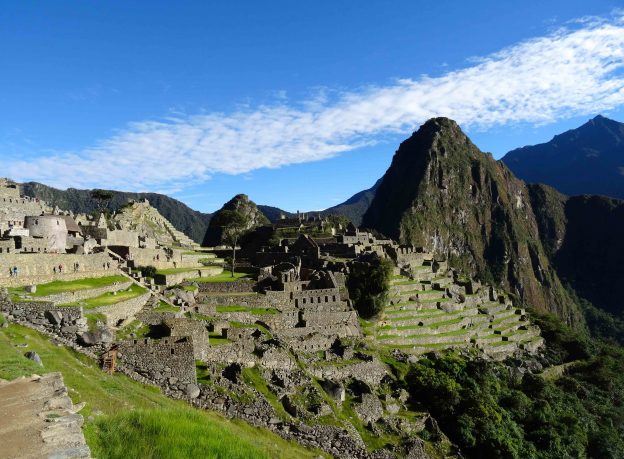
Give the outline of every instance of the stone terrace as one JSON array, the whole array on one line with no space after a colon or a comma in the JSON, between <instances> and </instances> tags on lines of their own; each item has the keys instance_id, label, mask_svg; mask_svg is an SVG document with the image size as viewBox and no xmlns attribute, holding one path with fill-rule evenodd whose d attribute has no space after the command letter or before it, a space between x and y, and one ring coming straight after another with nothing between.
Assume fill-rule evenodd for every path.
<instances>
[{"instance_id":1,"label":"stone terrace","mask_svg":"<svg viewBox=\"0 0 624 459\"><path fill-rule=\"evenodd\" d=\"M373 325L375 338L380 345L420 354L434 350L469 346L478 348L493 358L505 358L519 349L534 351L543 344L539 328L530 323L523 309L514 308L509 299L490 288L484 287L475 282L457 283L451 273L441 268L435 272L432 261L424 261L424 265L412 268L409 278L406 272L394 276L391 282L390 303L384 310L377 323Z\"/></svg>"}]
</instances>

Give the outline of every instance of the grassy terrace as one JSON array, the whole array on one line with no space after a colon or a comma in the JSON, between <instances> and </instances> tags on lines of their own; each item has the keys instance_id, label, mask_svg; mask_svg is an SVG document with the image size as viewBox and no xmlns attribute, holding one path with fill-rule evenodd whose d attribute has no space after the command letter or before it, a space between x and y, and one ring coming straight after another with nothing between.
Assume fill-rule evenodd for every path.
<instances>
[{"instance_id":1,"label":"grassy terrace","mask_svg":"<svg viewBox=\"0 0 624 459\"><path fill-rule=\"evenodd\" d=\"M41 297L59 293L72 292L109 286L117 282L126 282L128 279L123 276L117 275L119 276L111 276L95 278L90 278L67 281L54 281L49 283L37 285L37 289L35 293L27 293L23 287L9 289L10 293L17 294L27 294L32 297Z\"/></svg>"},{"instance_id":2,"label":"grassy terrace","mask_svg":"<svg viewBox=\"0 0 624 459\"><path fill-rule=\"evenodd\" d=\"M160 269L156 271L156 274L166 275L198 271L205 271L203 270L209 271L214 269L214 267L196 267L192 268L186 267L179 267L181 268L176 268Z\"/></svg>"},{"instance_id":3,"label":"grassy terrace","mask_svg":"<svg viewBox=\"0 0 624 459\"><path fill-rule=\"evenodd\" d=\"M64 307L81 306L86 310L113 305L125 301L138 297L146 293L148 290L135 284L132 284L127 290L106 293L95 297L82 300L78 302L59 305L59 307Z\"/></svg>"},{"instance_id":4,"label":"grassy terrace","mask_svg":"<svg viewBox=\"0 0 624 459\"><path fill-rule=\"evenodd\" d=\"M294 443L286 441L266 430L255 428L243 422L229 420L215 413L193 408L184 402L170 399L161 394L157 388L140 384L120 374L110 375L102 372L93 361L64 347L55 346L45 336L25 327L12 324L7 328L0 329L0 378L9 379L37 373L58 371L62 373L70 395L74 402L86 402L86 407L80 412L86 418L98 412L104 413L85 423L84 432L93 456L101 459L139 457L147 459L170 459L186 457L219 458L311 458L319 456L319 452L305 449ZM42 358L44 369L22 356L24 349L15 347L19 342L28 344L27 350L36 351Z\"/></svg>"},{"instance_id":5,"label":"grassy terrace","mask_svg":"<svg viewBox=\"0 0 624 459\"><path fill-rule=\"evenodd\" d=\"M250 313L256 315L268 315L280 313L277 309L273 308L253 307L244 306L240 305L216 305L216 313L228 313L241 312Z\"/></svg>"},{"instance_id":6,"label":"grassy terrace","mask_svg":"<svg viewBox=\"0 0 624 459\"><path fill-rule=\"evenodd\" d=\"M153 311L158 312L179 312L180 310L179 308L171 305L161 300L156 308L153 309Z\"/></svg>"}]
</instances>

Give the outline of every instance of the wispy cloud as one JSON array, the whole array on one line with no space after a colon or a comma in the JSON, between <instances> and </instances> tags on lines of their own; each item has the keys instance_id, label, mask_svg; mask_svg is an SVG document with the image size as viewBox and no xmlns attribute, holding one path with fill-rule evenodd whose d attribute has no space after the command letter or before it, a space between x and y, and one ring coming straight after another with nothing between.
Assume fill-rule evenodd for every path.
<instances>
[{"instance_id":1,"label":"wispy cloud","mask_svg":"<svg viewBox=\"0 0 624 459\"><path fill-rule=\"evenodd\" d=\"M620 106L624 103L624 16L620 14L609 20L592 19L580 21L546 36L523 42L472 62L471 66L436 77L406 78L384 85L361 88L347 92L323 91L315 98L294 103L285 98L271 105L239 107L229 113L204 113L197 115L181 115L163 120L132 123L116 135L82 151L57 154L27 162L15 161L8 168L7 175L19 180L38 180L58 186L101 187L141 190L157 187L178 190L218 173L243 174L259 168L274 168L290 164L320 160L376 142L385 134L411 131L431 116L450 116L466 127L485 128L519 122L544 123L581 114L591 114Z\"/></svg>"}]
</instances>

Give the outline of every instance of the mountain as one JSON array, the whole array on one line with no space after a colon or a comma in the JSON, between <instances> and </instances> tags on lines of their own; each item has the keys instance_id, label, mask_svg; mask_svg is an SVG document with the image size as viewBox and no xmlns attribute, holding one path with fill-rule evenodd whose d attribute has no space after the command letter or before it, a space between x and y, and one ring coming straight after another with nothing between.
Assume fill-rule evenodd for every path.
<instances>
[{"instance_id":1,"label":"mountain","mask_svg":"<svg viewBox=\"0 0 624 459\"><path fill-rule=\"evenodd\" d=\"M202 241L212 215L193 210L180 201L161 194L153 193L139 193L115 191L110 190L113 196L108 206L113 210L119 209L131 200L139 200L148 199L151 205L155 208L180 231L184 233L196 242ZM28 182L20 185L24 195L41 199L45 201L53 207L57 206L61 209L71 211L75 213L90 213L98 210L98 202L91 197L91 190L83 190L71 188L61 190L34 182Z\"/></svg>"},{"instance_id":2,"label":"mountain","mask_svg":"<svg viewBox=\"0 0 624 459\"><path fill-rule=\"evenodd\" d=\"M427 122L408 139L402 142L384 176L371 203L362 220L362 226L375 229L402 242L424 247L449 260L451 264L466 273L497 284L516 294L521 303L532 306L537 310L553 312L570 324L582 323L581 314L561 283L540 240L537 220L531 205L529 190L525 183L515 177L505 165L479 150L451 119L435 118Z\"/></svg>"},{"instance_id":3,"label":"mountain","mask_svg":"<svg viewBox=\"0 0 624 459\"><path fill-rule=\"evenodd\" d=\"M369 189L359 192L354 195L341 204L331 207L321 212L322 215L343 215L350 219L356 226L360 226L362 221L362 217L370 205L381 182L381 178Z\"/></svg>"},{"instance_id":4,"label":"mountain","mask_svg":"<svg viewBox=\"0 0 624 459\"><path fill-rule=\"evenodd\" d=\"M527 146L512 150L501 159L519 178L531 183L545 183L568 195L590 194L603 195L618 198L624 198L624 124L599 115L578 128L568 131L556 136L549 142L532 146Z\"/></svg>"},{"instance_id":5,"label":"mountain","mask_svg":"<svg viewBox=\"0 0 624 459\"><path fill-rule=\"evenodd\" d=\"M225 204L216 212L213 215L202 242L202 246L216 246L222 244L222 228L225 222L223 220L224 211L236 211L243 214L247 217L249 224L249 229L265 224L269 224L269 220L266 216L248 196L244 194L238 194Z\"/></svg>"},{"instance_id":6,"label":"mountain","mask_svg":"<svg viewBox=\"0 0 624 459\"><path fill-rule=\"evenodd\" d=\"M622 258L624 251L624 201L600 196L578 196L568 197L545 185L529 185L531 203L536 215L541 239L547 253L563 282L570 285L578 296L590 302L595 306L616 315L624 314L624 306L619 289L614 287L621 284L624 273Z\"/></svg>"}]
</instances>

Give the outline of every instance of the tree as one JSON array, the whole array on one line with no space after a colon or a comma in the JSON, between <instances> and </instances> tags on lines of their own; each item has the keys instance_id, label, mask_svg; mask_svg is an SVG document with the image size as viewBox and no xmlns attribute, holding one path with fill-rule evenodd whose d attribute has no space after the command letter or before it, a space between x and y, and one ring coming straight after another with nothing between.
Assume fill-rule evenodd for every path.
<instances>
[{"instance_id":1,"label":"tree","mask_svg":"<svg viewBox=\"0 0 624 459\"><path fill-rule=\"evenodd\" d=\"M233 278L234 276L236 257L236 248L241 237L249 231L250 227L250 221L247 215L238 211L224 210L219 213L219 224L222 230L222 235L221 239L224 244L232 248L231 273Z\"/></svg>"},{"instance_id":2,"label":"tree","mask_svg":"<svg viewBox=\"0 0 624 459\"><path fill-rule=\"evenodd\" d=\"M107 209L109 204L111 200L114 196L112 192L110 191L99 189L95 189L91 191L91 198L95 200L98 204L98 209L101 213L105 209Z\"/></svg>"},{"instance_id":3,"label":"tree","mask_svg":"<svg viewBox=\"0 0 624 459\"><path fill-rule=\"evenodd\" d=\"M361 317L366 319L376 316L383 308L387 301L388 294L393 265L388 259L382 259L376 255L365 261L356 261L350 264L349 269L350 269L346 284L351 298L354 302L355 309L357 310Z\"/></svg>"}]
</instances>

